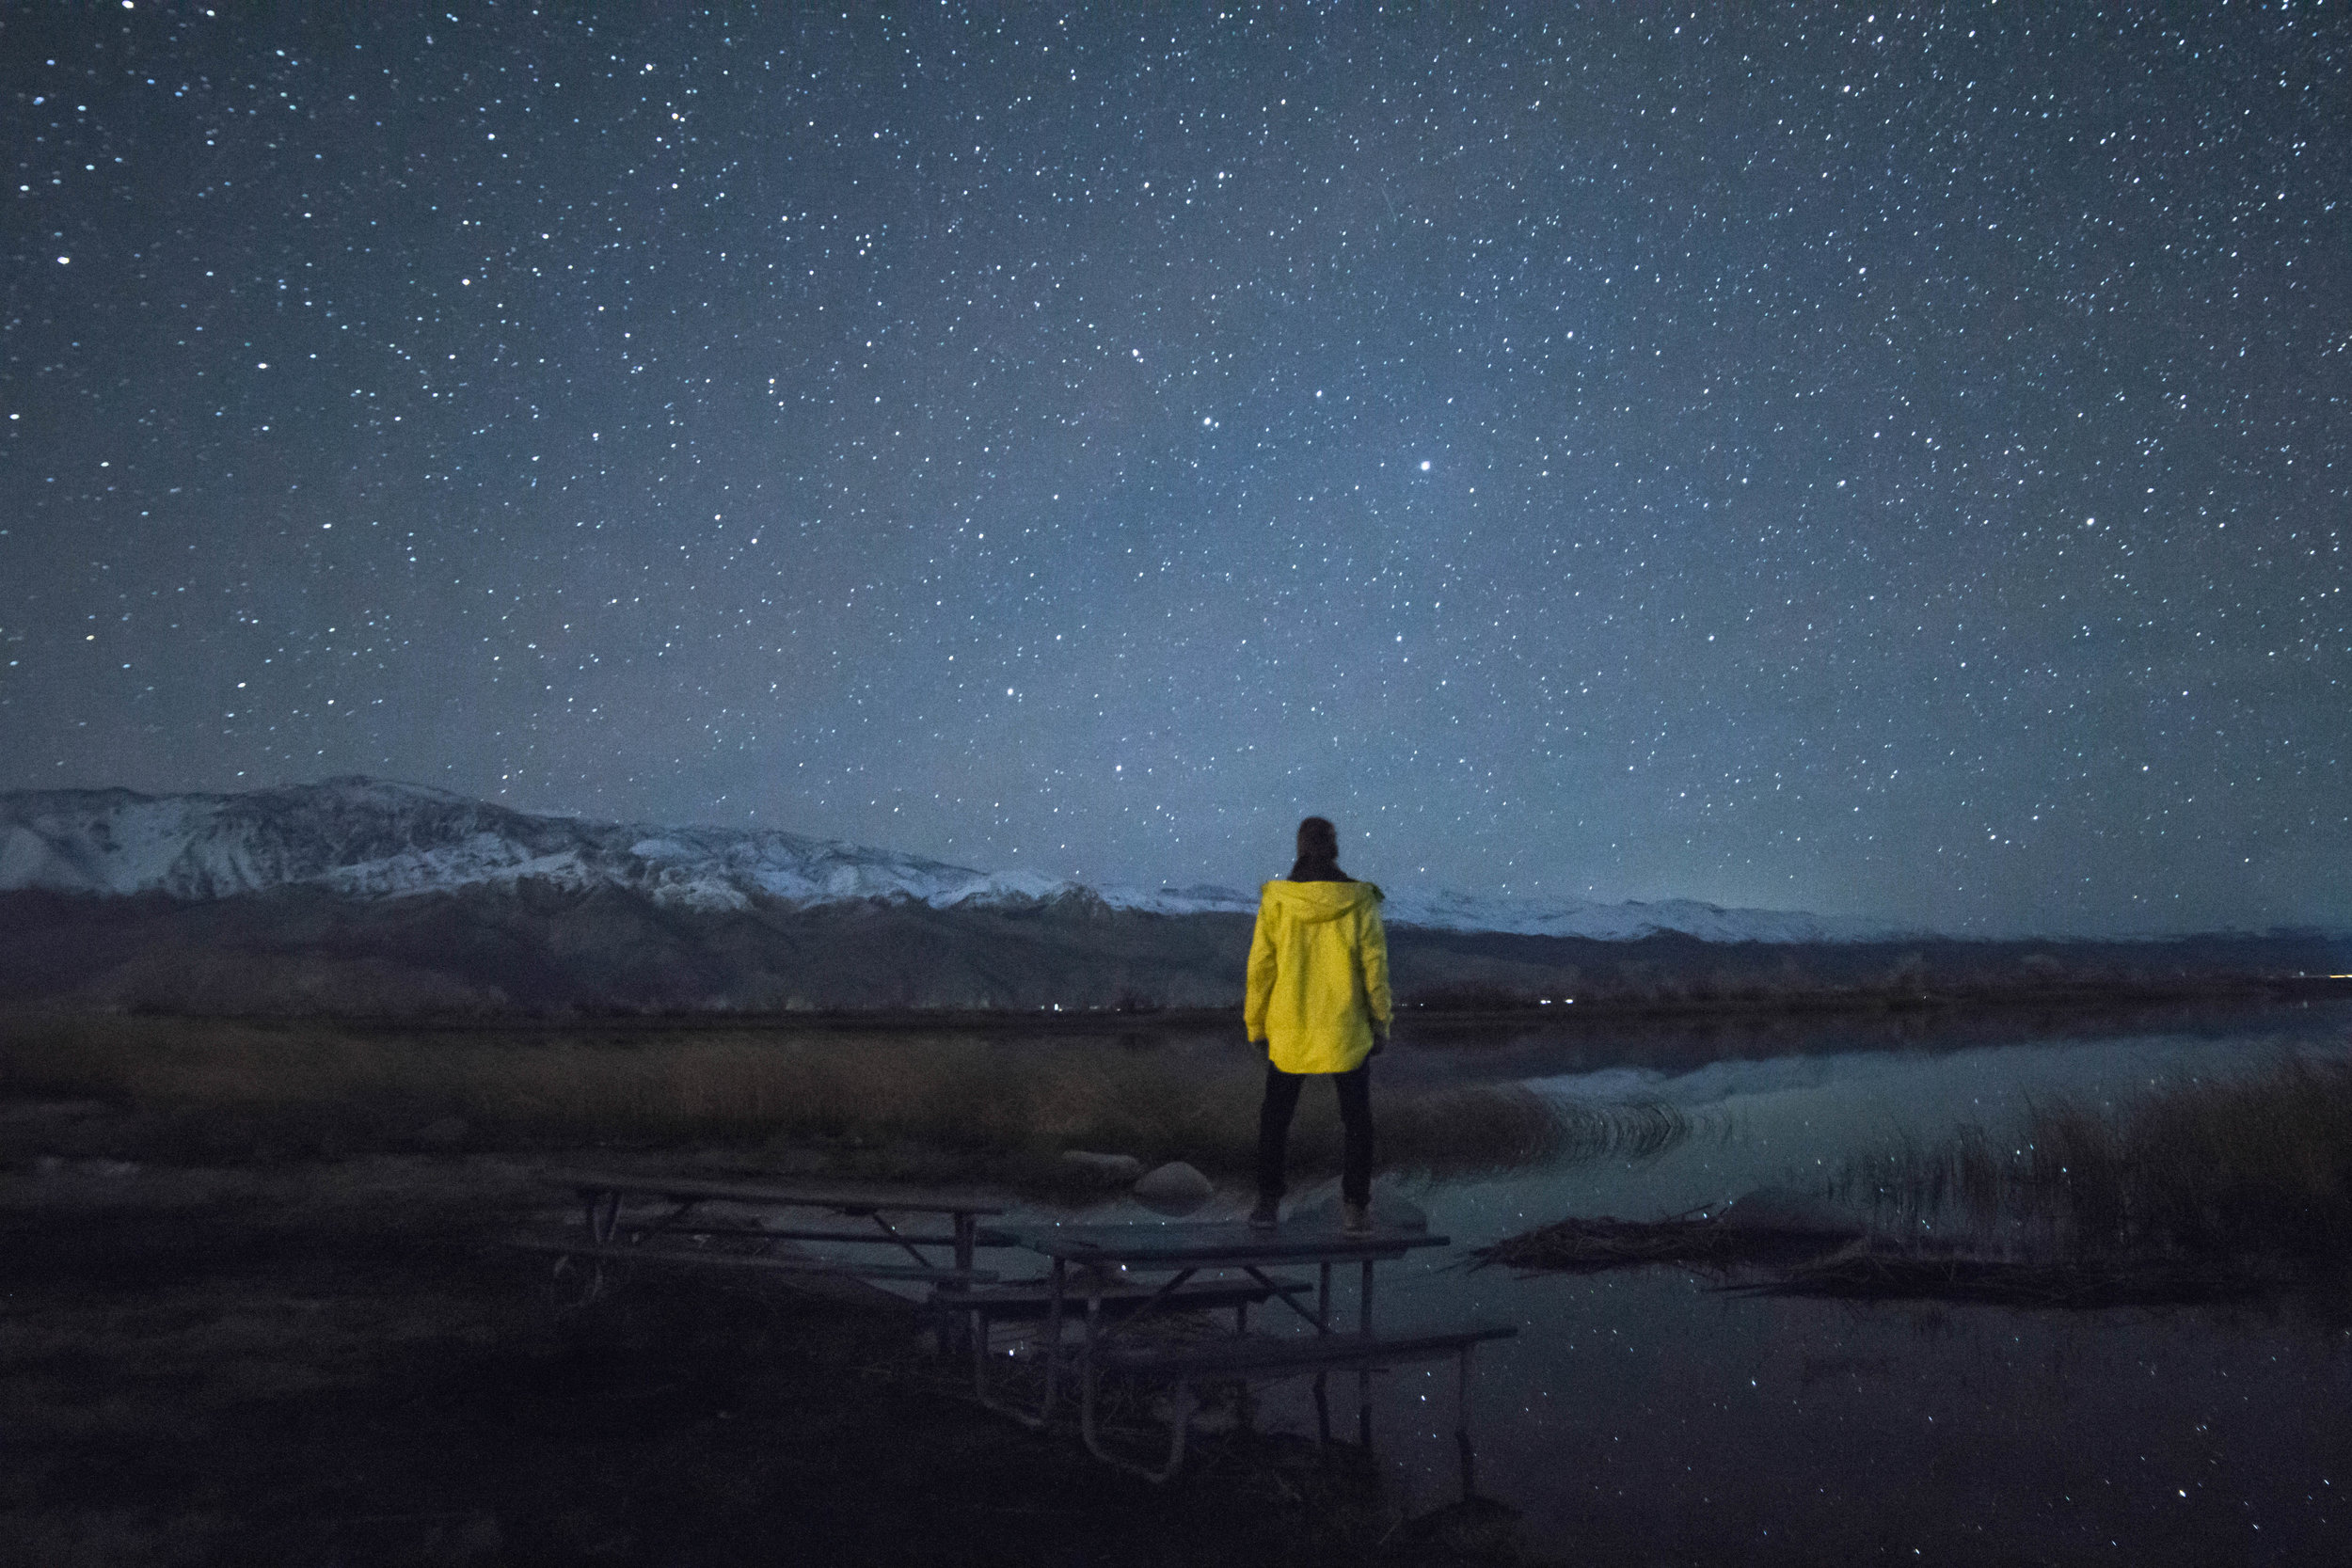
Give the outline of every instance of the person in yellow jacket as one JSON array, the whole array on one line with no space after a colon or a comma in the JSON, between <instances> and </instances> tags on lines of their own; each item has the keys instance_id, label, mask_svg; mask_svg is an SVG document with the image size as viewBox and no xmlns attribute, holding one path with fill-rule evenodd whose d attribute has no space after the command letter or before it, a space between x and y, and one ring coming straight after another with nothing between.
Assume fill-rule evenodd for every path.
<instances>
[{"instance_id":1,"label":"person in yellow jacket","mask_svg":"<svg viewBox=\"0 0 2352 1568\"><path fill-rule=\"evenodd\" d=\"M1248 1039L1266 1045L1268 1064L1260 1124L1257 1204L1248 1223L1255 1228L1275 1228L1283 1194L1288 1133L1306 1075L1329 1075L1336 1088L1343 1124L1343 1227L1352 1234L1369 1230L1369 1194L1373 1154L1368 1058L1385 1046L1393 1016L1377 885L1352 879L1339 868L1337 829L1325 817L1309 816L1297 828L1297 859L1288 878L1263 884L1248 965L1245 1019Z\"/></svg>"}]
</instances>

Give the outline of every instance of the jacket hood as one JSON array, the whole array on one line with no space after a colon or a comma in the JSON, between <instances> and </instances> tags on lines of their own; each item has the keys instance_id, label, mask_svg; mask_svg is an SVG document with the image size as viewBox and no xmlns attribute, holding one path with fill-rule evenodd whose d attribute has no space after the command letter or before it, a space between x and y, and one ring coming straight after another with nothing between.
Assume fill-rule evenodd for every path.
<instances>
[{"instance_id":1,"label":"jacket hood","mask_svg":"<svg viewBox=\"0 0 2352 1568\"><path fill-rule=\"evenodd\" d=\"M1357 910L1376 907L1384 896L1376 884L1365 881L1340 882L1275 880L1264 883L1261 893L1266 901L1279 908L1290 918L1310 924L1337 919Z\"/></svg>"}]
</instances>

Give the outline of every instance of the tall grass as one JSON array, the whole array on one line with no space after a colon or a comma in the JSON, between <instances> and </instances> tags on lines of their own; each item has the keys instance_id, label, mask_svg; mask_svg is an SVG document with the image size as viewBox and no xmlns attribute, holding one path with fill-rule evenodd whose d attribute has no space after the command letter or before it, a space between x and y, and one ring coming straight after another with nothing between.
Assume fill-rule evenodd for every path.
<instances>
[{"instance_id":1,"label":"tall grass","mask_svg":"<svg viewBox=\"0 0 2352 1568\"><path fill-rule=\"evenodd\" d=\"M2352 1253L2352 1063L2294 1059L2245 1079L2190 1084L2151 1092L2109 1112L2065 1100L2034 1106L2017 1134L2000 1138L1971 1125L1933 1147L1908 1142L1885 1156L1849 1163L1833 1186L1837 1195L1868 1202L1913 1227L2030 1247L2047 1243L2075 1257L2278 1255L2317 1257Z\"/></svg>"},{"instance_id":2,"label":"tall grass","mask_svg":"<svg viewBox=\"0 0 2352 1568\"><path fill-rule=\"evenodd\" d=\"M147 1116L150 1138L218 1158L243 1143L296 1152L400 1146L436 1117L462 1117L478 1146L562 1147L601 1142L818 1145L856 1166L858 1151L921 1151L920 1170L1025 1180L1069 1169L1058 1157L1071 1148L1130 1153L1150 1163L1181 1158L1213 1173L1241 1173L1252 1164L1263 1058L1243 1050L1143 1049L1081 1040L991 1040L953 1035L675 1034L625 1038L366 1034L313 1024L275 1025L127 1018L15 1025L0 1037L0 1093L99 1098ZM1375 1092L1380 1164L1390 1169L1461 1172L1609 1151L1649 1152L1681 1135L1670 1115L1566 1110L1518 1087ZM1309 1094L1293 1134L1294 1166L1303 1173L1337 1165L1342 1139L1333 1096Z\"/></svg>"}]
</instances>

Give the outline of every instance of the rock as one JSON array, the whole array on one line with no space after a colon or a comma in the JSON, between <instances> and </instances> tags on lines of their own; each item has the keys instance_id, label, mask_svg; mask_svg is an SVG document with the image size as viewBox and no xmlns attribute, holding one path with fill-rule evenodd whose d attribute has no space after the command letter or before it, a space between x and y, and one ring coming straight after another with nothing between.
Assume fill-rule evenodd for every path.
<instances>
[{"instance_id":1,"label":"rock","mask_svg":"<svg viewBox=\"0 0 2352 1568\"><path fill-rule=\"evenodd\" d=\"M455 1149L466 1141L470 1132L469 1126L461 1117L450 1116L437 1120L421 1129L415 1135L417 1143L428 1148L439 1150Z\"/></svg>"},{"instance_id":2,"label":"rock","mask_svg":"<svg viewBox=\"0 0 2352 1568\"><path fill-rule=\"evenodd\" d=\"M1063 1162L1085 1168L1113 1180L1133 1181L1144 1175L1144 1166L1139 1158L1131 1155L1072 1149L1060 1155Z\"/></svg>"},{"instance_id":3,"label":"rock","mask_svg":"<svg viewBox=\"0 0 2352 1568\"><path fill-rule=\"evenodd\" d=\"M1716 1222L1727 1229L1781 1234L1850 1237L1863 1233L1865 1227L1856 1219L1825 1200L1783 1186L1759 1187L1740 1196L1717 1213Z\"/></svg>"},{"instance_id":4,"label":"rock","mask_svg":"<svg viewBox=\"0 0 2352 1568\"><path fill-rule=\"evenodd\" d=\"M1172 1216L1186 1214L1200 1208L1214 1193L1209 1180L1189 1164L1179 1161L1163 1164L1141 1177L1135 1184L1132 1194L1138 1201L1156 1212Z\"/></svg>"},{"instance_id":5,"label":"rock","mask_svg":"<svg viewBox=\"0 0 2352 1568\"><path fill-rule=\"evenodd\" d=\"M1375 1188L1370 1205L1371 1216L1376 1228L1423 1233L1428 1230L1428 1215L1420 1206L1399 1196L1384 1194Z\"/></svg>"}]
</instances>

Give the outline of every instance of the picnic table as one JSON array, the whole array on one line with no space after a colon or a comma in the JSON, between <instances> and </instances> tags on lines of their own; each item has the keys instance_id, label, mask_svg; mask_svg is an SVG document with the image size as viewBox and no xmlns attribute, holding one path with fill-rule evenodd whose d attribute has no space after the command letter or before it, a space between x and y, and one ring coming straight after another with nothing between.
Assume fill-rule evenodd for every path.
<instances>
[{"instance_id":1,"label":"picnic table","mask_svg":"<svg viewBox=\"0 0 2352 1568\"><path fill-rule=\"evenodd\" d=\"M1474 1346L1517 1333L1513 1325L1481 1324L1388 1333L1375 1328L1375 1266L1450 1241L1406 1226L1380 1225L1359 1235L1295 1220L1269 1232L1240 1224L981 1224L1004 1214L1003 1205L976 1194L892 1193L849 1186L558 1169L542 1180L571 1192L582 1207L577 1234L514 1238L510 1245L555 1258L556 1283L576 1273L580 1301L601 1295L612 1274L651 1266L930 1285L930 1303L961 1321L973 1353L975 1392L982 1402L1037 1427L1050 1421L1059 1401L1064 1360L1074 1360L1084 1442L1099 1459L1160 1482L1183 1465L1199 1382L1313 1375L1320 1436L1330 1439L1327 1379L1334 1370L1358 1372L1359 1441L1371 1446L1370 1374L1387 1366L1452 1357L1457 1361L1457 1437L1465 1498L1474 1491L1467 1398ZM1155 1467L1120 1456L1104 1441L1098 1418L1100 1380L1106 1370L1174 1385L1168 1456ZM990 1390L988 1327L996 1318L1043 1318L1043 1391L1034 1410L998 1399ZM1173 1342L1135 1332L1157 1314L1233 1308L1233 1335ZM973 1261L979 1247L1031 1249L1051 1263L1045 1278L1006 1281ZM1359 1269L1355 1328L1343 1331L1334 1318L1333 1270L1352 1263ZM1278 1300L1312 1332L1249 1333L1248 1308ZM801 1242L896 1249L907 1261L776 1251ZM1063 1343L1073 1309L1083 1311L1075 1352ZM1315 1266L1315 1284L1269 1270Z\"/></svg>"},{"instance_id":2,"label":"picnic table","mask_svg":"<svg viewBox=\"0 0 2352 1568\"><path fill-rule=\"evenodd\" d=\"M986 1326L974 1336L976 1388L984 1402L1035 1426L1049 1420L1058 1399L1064 1319L1076 1297L1085 1312L1075 1356L1084 1441L1099 1459L1160 1481L1181 1469L1193 1409L1195 1381L1313 1375L1321 1435L1328 1439L1327 1373L1338 1369L1359 1372L1359 1440L1370 1446L1370 1374L1376 1367L1454 1355L1458 1360L1462 1412L1457 1429L1466 1497L1472 1486L1467 1397L1471 1350L1477 1343L1517 1333L1509 1324L1384 1335L1375 1330L1375 1266L1418 1249L1450 1244L1447 1237L1389 1225L1360 1234L1293 1225L1266 1232L1237 1222L1190 1226L1020 1224L1004 1227L1009 1239L1052 1260L1046 1290L1044 1391L1034 1412L995 1401L986 1389ZM1237 1333L1222 1339L1175 1345L1137 1340L1132 1330L1160 1307L1196 1305L1202 1287L1192 1282L1203 1270L1239 1273L1264 1300L1279 1300L1311 1328L1311 1334L1248 1335L1237 1313ZM1158 1467L1134 1463L1107 1448L1097 1427L1098 1386L1106 1368L1174 1383L1176 1394L1168 1456ZM1341 1334L1333 1324L1332 1269L1352 1263L1360 1267L1356 1330ZM1319 1271L1313 1308L1302 1304L1303 1284L1270 1275L1266 1270L1309 1264ZM1160 1276L1157 1286L1141 1287L1137 1276Z\"/></svg>"},{"instance_id":3,"label":"picnic table","mask_svg":"<svg viewBox=\"0 0 2352 1568\"><path fill-rule=\"evenodd\" d=\"M978 1196L948 1193L897 1194L852 1186L718 1180L691 1177L560 1170L543 1173L544 1181L573 1191L583 1208L580 1236L520 1237L509 1243L522 1250L555 1255L558 1280L570 1269L582 1269L582 1301L603 1293L610 1273L647 1266L707 1269L773 1275L820 1275L963 1287L994 1279L994 1273L975 1267L976 1249L1013 1245L1009 1237L979 1223L1003 1212L1002 1205ZM778 1252L779 1245L806 1242L893 1248L907 1255L908 1262ZM813 1214L870 1222L849 1227L774 1215ZM626 1214L625 1199L651 1200L660 1212ZM704 1211L712 1204L764 1212L715 1216ZM924 1249L946 1253L944 1263Z\"/></svg>"}]
</instances>

